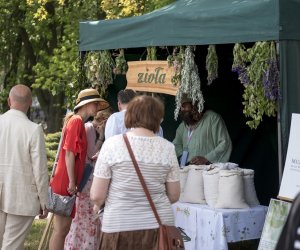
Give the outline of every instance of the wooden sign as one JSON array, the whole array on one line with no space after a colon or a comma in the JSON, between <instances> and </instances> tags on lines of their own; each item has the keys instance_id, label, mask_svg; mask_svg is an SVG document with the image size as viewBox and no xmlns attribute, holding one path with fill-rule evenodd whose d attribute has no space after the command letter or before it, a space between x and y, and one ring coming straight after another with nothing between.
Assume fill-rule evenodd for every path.
<instances>
[{"instance_id":1,"label":"wooden sign","mask_svg":"<svg viewBox=\"0 0 300 250\"><path fill-rule=\"evenodd\" d=\"M133 61L128 63L128 70L126 74L127 82L127 88L132 89L137 91L158 93L162 93L166 94L175 95L178 89L178 86L174 86L171 81L171 80L175 73L174 67L169 67L167 61Z\"/></svg>"},{"instance_id":2,"label":"wooden sign","mask_svg":"<svg viewBox=\"0 0 300 250\"><path fill-rule=\"evenodd\" d=\"M290 132L289 139L287 154L286 159L283 175L281 182L278 198L283 200L292 201L295 197L300 191L300 114L293 113L292 115Z\"/></svg>"}]
</instances>

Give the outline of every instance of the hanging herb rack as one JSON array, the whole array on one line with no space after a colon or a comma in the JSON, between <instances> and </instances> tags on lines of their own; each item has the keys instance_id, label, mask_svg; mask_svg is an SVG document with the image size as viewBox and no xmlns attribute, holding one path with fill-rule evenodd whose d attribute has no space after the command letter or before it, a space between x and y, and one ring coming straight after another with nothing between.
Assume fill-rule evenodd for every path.
<instances>
[{"instance_id":1,"label":"hanging herb rack","mask_svg":"<svg viewBox=\"0 0 300 250\"><path fill-rule=\"evenodd\" d=\"M245 116L250 119L245 123L251 128L256 129L262 120L264 115L271 116L276 116L278 107L277 102L280 97L279 86L279 70L278 57L276 51L276 43L272 41L270 42L256 42L251 48L247 48L242 44L236 43L233 50L233 60L232 71L238 73L238 78L244 87L243 99L242 103L244 107L243 112ZM194 57L195 46L178 46L173 48L173 53L166 58L170 67L175 67L175 74L171 80L174 86L179 86L175 99L176 105L174 115L177 120L180 109L182 96L187 95L192 99L193 103L198 105L198 111L202 113L204 101L201 89L201 83ZM113 81L113 72L116 74L126 74L128 67L124 53L124 49L120 49L119 53L116 57L114 61L109 51L90 52L87 57L84 66L87 78L93 87L97 88L102 96L106 95L107 88ZM207 84L210 85L218 76L218 60L215 45L209 45L206 58ZM147 60L157 60L156 47L147 47Z\"/></svg>"}]
</instances>

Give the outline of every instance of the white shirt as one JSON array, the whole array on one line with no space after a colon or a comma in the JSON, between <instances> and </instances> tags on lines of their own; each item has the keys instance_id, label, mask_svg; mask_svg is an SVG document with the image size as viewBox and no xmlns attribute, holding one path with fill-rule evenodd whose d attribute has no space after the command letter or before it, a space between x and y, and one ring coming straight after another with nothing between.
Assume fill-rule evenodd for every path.
<instances>
[{"instance_id":1,"label":"white shirt","mask_svg":"<svg viewBox=\"0 0 300 250\"><path fill-rule=\"evenodd\" d=\"M128 130L125 126L125 116L126 110L123 110L112 114L108 119L106 123L105 130L105 140L115 135L122 134L126 133L129 129ZM160 127L159 132L155 134L161 137L163 137L163 130L161 126Z\"/></svg>"},{"instance_id":2,"label":"white shirt","mask_svg":"<svg viewBox=\"0 0 300 250\"><path fill-rule=\"evenodd\" d=\"M111 179L107 198L105 202L104 214L102 224L102 231L107 233L116 232L158 228L158 224L155 218L135 170L122 135L117 135L105 141L101 149L94 171L94 176L100 178ZM165 139L158 136L150 137L127 135L142 174L163 224L174 225L174 221L173 214L170 202L166 194L166 182L174 182L179 181L179 168L174 145Z\"/></svg>"},{"instance_id":3,"label":"white shirt","mask_svg":"<svg viewBox=\"0 0 300 250\"><path fill-rule=\"evenodd\" d=\"M127 132L128 130L125 126L124 117L125 119L125 114L126 110L123 110L112 114L108 119L106 123L105 130L105 139L109 139L108 138L118 134L122 134Z\"/></svg>"}]
</instances>

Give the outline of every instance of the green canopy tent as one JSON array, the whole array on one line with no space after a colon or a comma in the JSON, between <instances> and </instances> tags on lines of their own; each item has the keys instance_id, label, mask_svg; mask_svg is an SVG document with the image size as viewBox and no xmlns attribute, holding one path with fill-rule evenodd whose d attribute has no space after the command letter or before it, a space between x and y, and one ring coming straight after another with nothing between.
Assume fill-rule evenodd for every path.
<instances>
[{"instance_id":1,"label":"green canopy tent","mask_svg":"<svg viewBox=\"0 0 300 250\"><path fill-rule=\"evenodd\" d=\"M279 105L278 121L279 129L279 166L283 164L287 149L290 124L292 113L300 113L300 36L300 0L295 0L208 0L181 0L155 11L141 16L114 20L88 21L80 22L80 30L79 51L92 51L123 48L134 48L154 46L198 45L219 44L242 43L273 40L278 41L279 46L280 66L281 97ZM279 169L279 176L283 169Z\"/></svg>"}]
</instances>

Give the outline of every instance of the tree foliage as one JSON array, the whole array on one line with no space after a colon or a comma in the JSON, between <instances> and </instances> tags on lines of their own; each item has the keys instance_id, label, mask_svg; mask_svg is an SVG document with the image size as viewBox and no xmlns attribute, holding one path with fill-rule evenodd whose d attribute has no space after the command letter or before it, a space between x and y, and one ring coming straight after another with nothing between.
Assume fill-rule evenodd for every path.
<instances>
[{"instance_id":1,"label":"tree foliage","mask_svg":"<svg viewBox=\"0 0 300 250\"><path fill-rule=\"evenodd\" d=\"M142 14L153 10L171 2L170 0L122 0L118 1L112 0L17 0L0 0L0 54L1 58L0 65L0 112L7 110L6 101L9 89L17 83L23 83L32 88L39 101L47 119L48 132L57 132L61 127L61 120L65 113L66 108L73 108L75 97L80 90L89 86L83 71L83 64L78 51L77 41L79 37L79 20L96 20L108 18L119 18Z\"/></svg>"},{"instance_id":2,"label":"tree foliage","mask_svg":"<svg viewBox=\"0 0 300 250\"><path fill-rule=\"evenodd\" d=\"M106 14L107 19L111 19L122 18L132 16L137 16L150 12L154 10L163 7L175 1L173 0L121 0L117 1L113 0L104 0L106 1L102 1L101 6L103 10Z\"/></svg>"}]
</instances>

